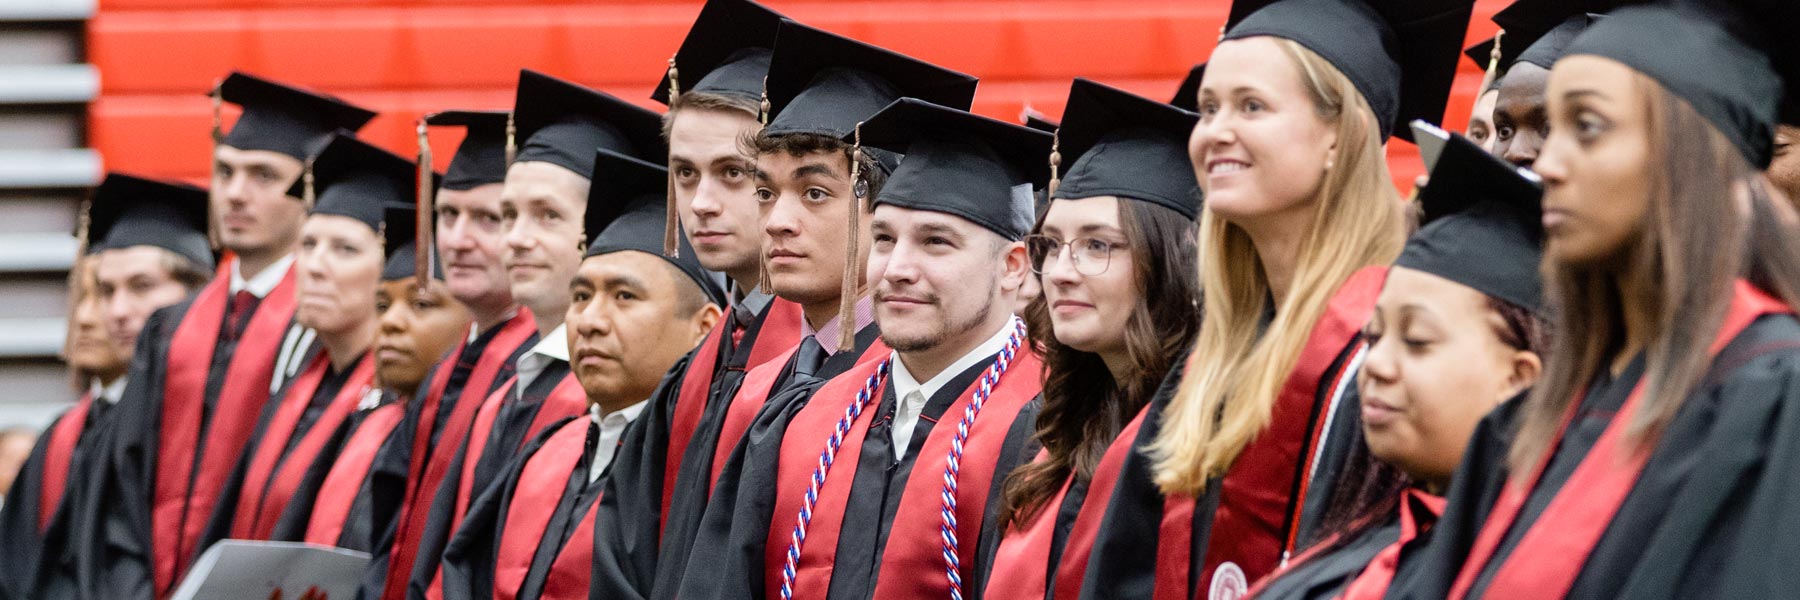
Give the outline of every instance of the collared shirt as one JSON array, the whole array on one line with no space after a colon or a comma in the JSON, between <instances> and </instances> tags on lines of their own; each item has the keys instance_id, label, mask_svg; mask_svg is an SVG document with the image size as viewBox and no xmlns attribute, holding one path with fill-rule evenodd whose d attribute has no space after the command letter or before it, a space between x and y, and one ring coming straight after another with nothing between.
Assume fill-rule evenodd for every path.
<instances>
[{"instance_id":1,"label":"collared shirt","mask_svg":"<svg viewBox=\"0 0 1800 600\"><path fill-rule=\"evenodd\" d=\"M91 379L89 393L94 399L100 400L109 405L115 404L120 400L129 378L122 376L109 384L104 384L97 378Z\"/></svg>"},{"instance_id":2,"label":"collared shirt","mask_svg":"<svg viewBox=\"0 0 1800 600\"><path fill-rule=\"evenodd\" d=\"M897 401L896 412L892 429L894 452L897 460L905 457L914 430L925 406L930 399L955 377L987 358L1000 352L1006 345L1014 328L1013 322L1009 320L995 334L924 383L917 381L897 352L893 353L891 383Z\"/></svg>"},{"instance_id":3,"label":"collared shirt","mask_svg":"<svg viewBox=\"0 0 1800 600\"><path fill-rule=\"evenodd\" d=\"M542 338L525 354L519 357L516 365L517 381L513 388L515 396L523 394L525 390L535 382L536 378L556 360L567 362L569 358L565 325L560 325Z\"/></svg>"},{"instance_id":4,"label":"collared shirt","mask_svg":"<svg viewBox=\"0 0 1800 600\"><path fill-rule=\"evenodd\" d=\"M647 406L647 400L616 411L602 415L600 406L596 403L591 405L589 413L590 419L599 426L599 434L594 459L591 463L588 476L590 484L599 478L615 456L621 438L625 428L639 416Z\"/></svg>"},{"instance_id":5,"label":"collared shirt","mask_svg":"<svg viewBox=\"0 0 1800 600\"><path fill-rule=\"evenodd\" d=\"M813 337L827 355L835 355L839 350L838 346L841 336L841 318L834 317L826 322L822 327L815 329L806 320L802 318L802 331L803 337ZM856 331L859 332L874 321L872 296L865 295L857 300L853 309Z\"/></svg>"},{"instance_id":6,"label":"collared shirt","mask_svg":"<svg viewBox=\"0 0 1800 600\"><path fill-rule=\"evenodd\" d=\"M293 265L296 257L292 254L288 254L270 265L260 272L247 279L241 273L241 260L232 261L228 290L233 296L239 291L246 290L259 299L264 298L277 287L285 276L289 267Z\"/></svg>"},{"instance_id":7,"label":"collared shirt","mask_svg":"<svg viewBox=\"0 0 1800 600\"><path fill-rule=\"evenodd\" d=\"M732 297L738 299L732 304L732 309L738 311L740 318L747 318L759 313L771 303L774 296L755 287L751 288L747 291L739 290L734 283Z\"/></svg>"}]
</instances>

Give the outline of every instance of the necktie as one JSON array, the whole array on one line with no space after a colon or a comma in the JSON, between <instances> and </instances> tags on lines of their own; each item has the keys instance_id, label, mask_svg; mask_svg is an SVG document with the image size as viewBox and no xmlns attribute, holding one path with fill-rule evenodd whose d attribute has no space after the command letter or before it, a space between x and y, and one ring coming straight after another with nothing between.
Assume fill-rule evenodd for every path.
<instances>
[{"instance_id":1,"label":"necktie","mask_svg":"<svg viewBox=\"0 0 1800 600\"><path fill-rule=\"evenodd\" d=\"M256 296L247 290L240 290L234 294L228 309L227 318L227 340L236 341L242 333L257 300Z\"/></svg>"},{"instance_id":2,"label":"necktie","mask_svg":"<svg viewBox=\"0 0 1800 600\"><path fill-rule=\"evenodd\" d=\"M811 376L818 372L826 357L825 353L815 337L809 336L803 340L796 354L795 375Z\"/></svg>"}]
</instances>

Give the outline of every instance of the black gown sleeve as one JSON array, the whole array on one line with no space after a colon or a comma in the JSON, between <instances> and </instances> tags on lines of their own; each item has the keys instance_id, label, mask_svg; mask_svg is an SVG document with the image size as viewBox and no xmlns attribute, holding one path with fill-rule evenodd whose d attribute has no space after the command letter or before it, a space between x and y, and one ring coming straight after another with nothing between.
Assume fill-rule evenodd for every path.
<instances>
[{"instance_id":1,"label":"black gown sleeve","mask_svg":"<svg viewBox=\"0 0 1800 600\"><path fill-rule=\"evenodd\" d=\"M621 445L609 469L595 514L590 598L594 600L642 600L647 597L654 580L663 522L661 499L664 488L674 483L664 479L667 456L679 394L693 356L691 351L668 372L651 397L644 413L630 424L621 437Z\"/></svg>"},{"instance_id":2,"label":"black gown sleeve","mask_svg":"<svg viewBox=\"0 0 1800 600\"><path fill-rule=\"evenodd\" d=\"M527 445L514 455L504 467L500 476L476 494L463 521L457 525L444 550L441 566L443 599L448 600L490 600L494 594L494 569L500 543L506 526L505 519L526 463L563 425L577 417L568 417L556 421L531 438ZM544 507L546 511L555 507Z\"/></svg>"},{"instance_id":3,"label":"black gown sleeve","mask_svg":"<svg viewBox=\"0 0 1800 600\"><path fill-rule=\"evenodd\" d=\"M72 417L64 412L38 439L26 462L21 466L7 494L5 504L0 506L0 566L0 600L24 599L30 597L31 587L37 571L44 541L39 524L39 517L46 456L51 442L51 433L63 419Z\"/></svg>"},{"instance_id":4,"label":"black gown sleeve","mask_svg":"<svg viewBox=\"0 0 1800 600\"><path fill-rule=\"evenodd\" d=\"M998 548L1005 532L999 511L1003 501L1005 483L1014 470L1033 461L1041 447L1035 437L1038 414L1042 411L1043 400L1041 394L1020 410L1008 430L988 492L976 554L976 559L968 581L964 586L965 597L974 600L981 598L991 573Z\"/></svg>"}]
</instances>

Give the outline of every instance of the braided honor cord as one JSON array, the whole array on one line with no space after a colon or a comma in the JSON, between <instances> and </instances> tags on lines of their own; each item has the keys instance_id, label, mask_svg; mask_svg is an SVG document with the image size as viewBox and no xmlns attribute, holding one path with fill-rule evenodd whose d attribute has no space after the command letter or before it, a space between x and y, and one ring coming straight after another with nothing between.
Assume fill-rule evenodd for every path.
<instances>
[{"instance_id":1,"label":"braided honor cord","mask_svg":"<svg viewBox=\"0 0 1800 600\"><path fill-rule=\"evenodd\" d=\"M963 600L957 528L957 497L960 466L965 444L973 424L1000 378L1007 370L1027 331L1023 321L1014 316L1012 323L1014 330L995 362L979 379L977 392L966 407L951 444L943 476L942 502L940 534L951 600Z\"/></svg>"},{"instance_id":2,"label":"braided honor cord","mask_svg":"<svg viewBox=\"0 0 1800 600\"><path fill-rule=\"evenodd\" d=\"M871 400L890 372L892 356L881 362L837 423L813 472L792 532L784 563L780 593L783 600L790 600L798 562L819 492L827 476L844 437Z\"/></svg>"}]
</instances>

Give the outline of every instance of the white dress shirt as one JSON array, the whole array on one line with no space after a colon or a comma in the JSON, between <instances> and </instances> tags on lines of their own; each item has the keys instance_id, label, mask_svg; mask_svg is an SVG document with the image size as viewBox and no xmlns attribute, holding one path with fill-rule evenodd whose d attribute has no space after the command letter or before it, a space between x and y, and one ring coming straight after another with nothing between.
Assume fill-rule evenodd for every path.
<instances>
[{"instance_id":1,"label":"white dress shirt","mask_svg":"<svg viewBox=\"0 0 1800 600\"><path fill-rule=\"evenodd\" d=\"M1009 319L996 333L926 382L919 383L895 351L892 364L891 385L898 400L892 430L893 443L896 461L906 456L911 437L924 408L930 398L957 376L983 360L998 353L1004 348L1014 329L1014 323Z\"/></svg>"},{"instance_id":2,"label":"white dress shirt","mask_svg":"<svg viewBox=\"0 0 1800 600\"><path fill-rule=\"evenodd\" d=\"M646 399L623 409L602 415L600 407L597 403L590 406L589 416L592 421L599 425L599 436L595 451L595 455L589 469L588 480L591 483L597 480L610 464L615 456L624 429L640 415L647 406Z\"/></svg>"},{"instance_id":3,"label":"white dress shirt","mask_svg":"<svg viewBox=\"0 0 1800 600\"><path fill-rule=\"evenodd\" d=\"M104 402L108 405L116 404L121 398L128 381L128 377L121 376L110 384L104 384L97 378L91 380L89 392L93 398Z\"/></svg>"},{"instance_id":4,"label":"white dress shirt","mask_svg":"<svg viewBox=\"0 0 1800 600\"><path fill-rule=\"evenodd\" d=\"M525 354L520 357L516 364L517 382L514 386L514 397L521 397L525 390L556 360L567 362L569 358L565 325L560 325L542 338Z\"/></svg>"},{"instance_id":5,"label":"white dress shirt","mask_svg":"<svg viewBox=\"0 0 1800 600\"><path fill-rule=\"evenodd\" d=\"M283 257L250 278L246 279L241 272L241 260L232 260L228 291L234 296L238 291L247 290L254 296L260 299L265 297L277 287L295 261L295 256L290 254Z\"/></svg>"}]
</instances>

